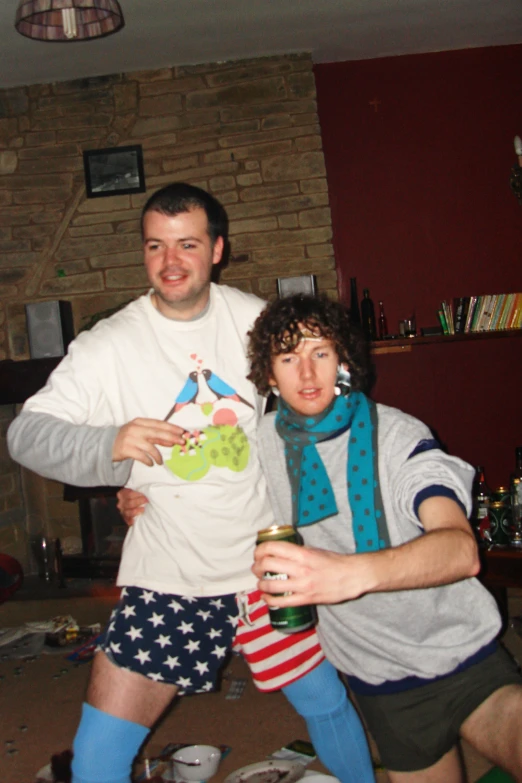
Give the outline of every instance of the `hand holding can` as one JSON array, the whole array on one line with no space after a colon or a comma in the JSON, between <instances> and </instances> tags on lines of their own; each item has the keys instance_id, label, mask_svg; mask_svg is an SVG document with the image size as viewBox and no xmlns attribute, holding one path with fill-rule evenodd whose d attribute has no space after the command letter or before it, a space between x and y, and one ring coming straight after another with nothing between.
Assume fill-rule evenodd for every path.
<instances>
[{"instance_id":1,"label":"hand holding can","mask_svg":"<svg viewBox=\"0 0 522 783\"><path fill-rule=\"evenodd\" d=\"M269 615L272 627L284 633L296 633L307 629L315 624L316 620L315 607L306 605L291 607L269 607ZM274 525L269 528L259 531L256 544L260 544L266 541L284 541L300 545L302 543L299 535L292 525ZM288 575L269 572L264 573L264 579L286 581ZM287 591L278 595L289 595Z\"/></svg>"}]
</instances>

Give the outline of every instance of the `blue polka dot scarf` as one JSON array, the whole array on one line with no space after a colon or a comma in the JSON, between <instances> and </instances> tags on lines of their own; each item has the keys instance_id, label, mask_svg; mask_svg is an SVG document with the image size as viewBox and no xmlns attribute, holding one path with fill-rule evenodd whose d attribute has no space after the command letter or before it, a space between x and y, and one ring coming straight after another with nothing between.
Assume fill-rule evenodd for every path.
<instances>
[{"instance_id":1,"label":"blue polka dot scarf","mask_svg":"<svg viewBox=\"0 0 522 783\"><path fill-rule=\"evenodd\" d=\"M293 524L298 527L312 524L338 513L334 493L326 470L316 447L316 443L334 438L349 430L347 480L347 494L353 518L352 522L357 553L372 551L389 546L390 542L378 480L377 441L377 413L375 404L361 392L352 392L347 396L337 396L327 409L317 416L311 417L298 414L280 398L276 418L276 428L279 435L285 442L285 457L292 493Z\"/></svg>"}]
</instances>

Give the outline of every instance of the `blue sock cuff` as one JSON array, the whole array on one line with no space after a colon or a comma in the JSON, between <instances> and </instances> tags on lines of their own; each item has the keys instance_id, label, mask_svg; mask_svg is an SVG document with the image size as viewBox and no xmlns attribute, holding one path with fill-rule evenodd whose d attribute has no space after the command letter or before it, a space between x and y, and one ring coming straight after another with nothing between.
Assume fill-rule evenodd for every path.
<instances>
[{"instance_id":1,"label":"blue sock cuff","mask_svg":"<svg viewBox=\"0 0 522 783\"><path fill-rule=\"evenodd\" d=\"M82 709L82 716L73 745L73 755L72 768L73 774L72 783L130 783L130 776L133 761L149 732L148 728L137 723L111 715L84 702Z\"/></svg>"},{"instance_id":2,"label":"blue sock cuff","mask_svg":"<svg viewBox=\"0 0 522 783\"><path fill-rule=\"evenodd\" d=\"M283 693L298 713L304 717L318 716L331 713L346 703L347 697L346 689L340 679L337 670L329 661L324 660L310 672L282 689Z\"/></svg>"}]
</instances>

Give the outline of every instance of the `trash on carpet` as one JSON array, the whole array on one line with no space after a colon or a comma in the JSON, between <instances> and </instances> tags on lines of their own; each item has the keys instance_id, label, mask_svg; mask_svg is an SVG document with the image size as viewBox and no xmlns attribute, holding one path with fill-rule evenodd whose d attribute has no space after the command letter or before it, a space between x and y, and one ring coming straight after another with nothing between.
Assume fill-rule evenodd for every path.
<instances>
[{"instance_id":1,"label":"trash on carpet","mask_svg":"<svg viewBox=\"0 0 522 783\"><path fill-rule=\"evenodd\" d=\"M97 623L81 627L74 618L69 615L59 615L45 621L35 621L27 622L18 627L0 629L0 658L4 660L34 657L42 653L56 653L72 647L84 644L101 633L101 625Z\"/></svg>"}]
</instances>

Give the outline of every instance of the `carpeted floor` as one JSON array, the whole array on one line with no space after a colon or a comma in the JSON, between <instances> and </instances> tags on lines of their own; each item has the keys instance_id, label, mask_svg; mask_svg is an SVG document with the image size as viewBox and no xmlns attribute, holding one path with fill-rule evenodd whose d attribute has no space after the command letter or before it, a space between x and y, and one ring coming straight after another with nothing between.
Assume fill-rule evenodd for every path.
<instances>
[{"instance_id":1,"label":"carpeted floor","mask_svg":"<svg viewBox=\"0 0 522 783\"><path fill-rule=\"evenodd\" d=\"M67 660L62 653L40 654L33 660L3 660L0 652L0 783L34 783L35 773L50 761L50 756L71 746L89 673L90 664L75 664ZM230 746L231 750L222 763L212 783L221 783L229 773L245 765L265 760L268 755L293 739L308 739L304 723L292 710L280 693L264 695L257 692L250 681L246 664L239 658L234 656L225 671L222 689L217 693L200 695L179 700L164 718L145 747L144 754L153 757L168 743L184 742ZM28 621L47 620L57 615L71 615L81 624L104 623L114 602L114 589L95 589L90 596L76 597L78 591L73 590L65 596L63 591L46 600L38 600L26 591L25 600L12 600L0 606L0 629L20 625ZM492 766L470 748L463 747L470 783L474 782ZM522 661L522 638L511 627L503 638L517 659ZM226 699L232 680L246 679L245 690L239 699ZM510 591L510 615L522 614L522 591ZM386 772L378 771L377 783L387 782ZM309 769L324 770L319 762L313 762Z\"/></svg>"}]
</instances>

